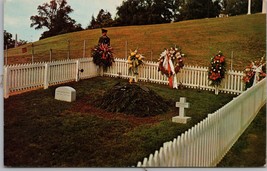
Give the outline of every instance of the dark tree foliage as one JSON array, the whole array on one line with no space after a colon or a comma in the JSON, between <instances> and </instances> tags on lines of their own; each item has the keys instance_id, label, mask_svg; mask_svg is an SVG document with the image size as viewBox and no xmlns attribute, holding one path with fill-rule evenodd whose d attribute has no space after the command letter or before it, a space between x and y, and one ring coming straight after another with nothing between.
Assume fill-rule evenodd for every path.
<instances>
[{"instance_id":1,"label":"dark tree foliage","mask_svg":"<svg viewBox=\"0 0 267 171\"><path fill-rule=\"evenodd\" d=\"M222 0L223 7L224 9L224 13L226 13L232 16L236 15L247 14L248 10L248 0ZM251 3L251 13L254 13L261 12L262 8L262 0L252 0Z\"/></svg>"},{"instance_id":2,"label":"dark tree foliage","mask_svg":"<svg viewBox=\"0 0 267 171\"><path fill-rule=\"evenodd\" d=\"M100 26L98 22L96 20L93 14L91 20L91 21L87 28L85 29L89 29L100 28Z\"/></svg>"},{"instance_id":3,"label":"dark tree foliage","mask_svg":"<svg viewBox=\"0 0 267 171\"><path fill-rule=\"evenodd\" d=\"M66 0L51 0L50 3L44 3L43 5L39 5L37 9L38 11L38 15L31 16L30 18L32 22L30 27L35 27L35 29L39 29L46 28L49 30L45 31L40 38L41 39L53 36L70 32L78 31L83 30L81 26L81 24L76 24L76 21L69 17L69 14L74 10L68 5Z\"/></svg>"},{"instance_id":4,"label":"dark tree foliage","mask_svg":"<svg viewBox=\"0 0 267 171\"><path fill-rule=\"evenodd\" d=\"M220 14L221 8L220 1L218 0L187 0L185 4L182 7L180 11L180 15L179 20L200 19L201 18L210 18L218 16Z\"/></svg>"},{"instance_id":5,"label":"dark tree foliage","mask_svg":"<svg viewBox=\"0 0 267 171\"><path fill-rule=\"evenodd\" d=\"M171 3L171 9L173 13L173 19L174 21L178 21L182 20L181 15L181 10L184 5L185 5L186 1L184 0L174 0L173 3L172 5Z\"/></svg>"},{"instance_id":6,"label":"dark tree foliage","mask_svg":"<svg viewBox=\"0 0 267 171\"><path fill-rule=\"evenodd\" d=\"M109 27L114 25L114 19L113 21L112 16L110 12L106 11L105 11L102 9L101 9L98 14L96 19L93 15L91 21L88 27L86 28L88 29L92 29L105 27Z\"/></svg>"},{"instance_id":7,"label":"dark tree foliage","mask_svg":"<svg viewBox=\"0 0 267 171\"><path fill-rule=\"evenodd\" d=\"M126 0L128 1L123 1L122 5L119 7L117 7L117 17L118 15L117 22L121 25L137 25L152 24L167 23L173 20L177 14L179 7L179 2L182 0L163 0L165 1L159 0Z\"/></svg>"},{"instance_id":8,"label":"dark tree foliage","mask_svg":"<svg viewBox=\"0 0 267 171\"><path fill-rule=\"evenodd\" d=\"M125 0L120 7L117 7L117 17L116 22L122 25L137 25L152 24L167 23L173 21L178 21L191 19L208 18L215 17L219 15L221 11L221 7L220 0Z\"/></svg>"},{"instance_id":9,"label":"dark tree foliage","mask_svg":"<svg viewBox=\"0 0 267 171\"><path fill-rule=\"evenodd\" d=\"M5 47L9 48L13 48L15 45L15 40L12 39L12 34L8 32L5 30L4 31L4 48L7 48Z\"/></svg>"}]
</instances>

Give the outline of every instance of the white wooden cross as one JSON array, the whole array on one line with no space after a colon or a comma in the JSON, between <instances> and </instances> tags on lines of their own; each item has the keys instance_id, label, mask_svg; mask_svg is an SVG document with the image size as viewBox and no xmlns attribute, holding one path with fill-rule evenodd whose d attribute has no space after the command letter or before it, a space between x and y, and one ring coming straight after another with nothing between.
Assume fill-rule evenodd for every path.
<instances>
[{"instance_id":1,"label":"white wooden cross","mask_svg":"<svg viewBox=\"0 0 267 171\"><path fill-rule=\"evenodd\" d=\"M176 102L176 107L180 108L179 109L179 116L173 117L172 120L173 122L182 123L187 123L187 121L188 121L192 118L190 117L186 117L185 114L185 108L189 108L190 105L187 101L186 103L186 99L185 97L181 97L180 100L180 102Z\"/></svg>"}]
</instances>

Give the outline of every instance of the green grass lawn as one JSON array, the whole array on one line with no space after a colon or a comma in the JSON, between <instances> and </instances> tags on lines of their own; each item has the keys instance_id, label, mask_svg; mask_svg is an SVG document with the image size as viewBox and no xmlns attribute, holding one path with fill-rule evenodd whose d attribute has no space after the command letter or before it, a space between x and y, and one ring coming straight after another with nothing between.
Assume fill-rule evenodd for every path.
<instances>
[{"instance_id":1,"label":"green grass lawn","mask_svg":"<svg viewBox=\"0 0 267 171\"><path fill-rule=\"evenodd\" d=\"M118 27L114 27L108 28L108 34L111 39L111 44L114 49L114 57L123 58L129 54L129 49L134 50L138 47L140 53L144 54L147 60L151 60L156 61L159 57L164 48L169 48L176 45L181 47L183 52L187 55L185 64L189 65L208 66L212 56L216 54L219 50L223 52L226 58L229 70L230 66L230 60L232 52L234 53L233 69L238 70L243 70L249 64L251 60L257 60L266 53L266 14L255 14L251 15L243 15L224 18L214 18L185 21L165 24L136 26ZM90 57L91 50L97 43L100 33L100 29L88 30L79 32L61 35L34 42L34 51L35 57L34 61L38 62L50 60L49 52L52 48L52 60L67 59L68 45L70 45L70 59L83 57L83 52L84 40L86 40L86 47L85 56ZM31 62L32 50L31 43L17 48L8 50L8 63L18 63ZM28 53L21 52L23 47L28 47ZM128 52L125 52L126 48L127 41ZM67 43L69 39L70 44Z\"/></svg>"},{"instance_id":2,"label":"green grass lawn","mask_svg":"<svg viewBox=\"0 0 267 171\"><path fill-rule=\"evenodd\" d=\"M170 102L171 109L164 114L146 118L140 118L119 113L110 113L93 106L94 101L100 97L113 86L119 82L126 85L128 81L115 78L99 77L90 79L66 84L76 89L77 93L77 101L71 103L54 100L54 96L55 86L45 90L42 89L18 95L12 96L4 101L4 165L10 167L119 167L136 166L137 162L153 153L161 147L164 142L172 140L205 118L208 114L213 112L221 107L233 99L234 95L226 94L215 95L214 92L200 91L193 89L185 89L179 90L171 89L167 86L147 83L139 83L151 89ZM181 97L186 97L190 104L190 108L186 110L186 115L193 118L187 125L182 124L172 123L170 118L177 115L178 109L174 107L176 102Z\"/></svg>"}]
</instances>

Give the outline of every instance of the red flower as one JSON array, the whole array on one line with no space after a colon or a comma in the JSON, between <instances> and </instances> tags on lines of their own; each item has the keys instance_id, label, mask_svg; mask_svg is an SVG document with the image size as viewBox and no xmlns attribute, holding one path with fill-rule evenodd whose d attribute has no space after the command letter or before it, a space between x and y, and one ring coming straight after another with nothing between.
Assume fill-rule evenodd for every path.
<instances>
[{"instance_id":1,"label":"red flower","mask_svg":"<svg viewBox=\"0 0 267 171\"><path fill-rule=\"evenodd\" d=\"M249 82L250 80L250 78L248 77L244 77L243 80L245 82Z\"/></svg>"},{"instance_id":2,"label":"red flower","mask_svg":"<svg viewBox=\"0 0 267 171\"><path fill-rule=\"evenodd\" d=\"M220 56L215 56L214 61L220 60Z\"/></svg>"},{"instance_id":3,"label":"red flower","mask_svg":"<svg viewBox=\"0 0 267 171\"><path fill-rule=\"evenodd\" d=\"M221 78L221 75L218 73L212 72L211 76L210 74L210 79L214 80L218 80L216 79Z\"/></svg>"},{"instance_id":4,"label":"red flower","mask_svg":"<svg viewBox=\"0 0 267 171\"><path fill-rule=\"evenodd\" d=\"M262 72L260 74L261 77L266 77L266 73Z\"/></svg>"},{"instance_id":5,"label":"red flower","mask_svg":"<svg viewBox=\"0 0 267 171\"><path fill-rule=\"evenodd\" d=\"M220 60L220 64L221 63L225 61L225 57L223 56L221 56Z\"/></svg>"}]
</instances>

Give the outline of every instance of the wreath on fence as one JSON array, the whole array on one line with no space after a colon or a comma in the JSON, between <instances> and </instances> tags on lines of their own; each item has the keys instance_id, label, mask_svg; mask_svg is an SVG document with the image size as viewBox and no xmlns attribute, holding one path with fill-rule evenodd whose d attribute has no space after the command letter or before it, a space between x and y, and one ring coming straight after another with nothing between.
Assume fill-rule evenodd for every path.
<instances>
[{"instance_id":1,"label":"wreath on fence","mask_svg":"<svg viewBox=\"0 0 267 171\"><path fill-rule=\"evenodd\" d=\"M243 80L245 82L246 86L246 88L248 88L255 84L259 81L266 77L266 62L265 64L264 59L262 56L261 60L252 62L247 66L246 67L244 71L244 75Z\"/></svg>"},{"instance_id":2,"label":"wreath on fence","mask_svg":"<svg viewBox=\"0 0 267 171\"><path fill-rule=\"evenodd\" d=\"M143 62L144 56L142 54L138 53L138 50L134 50L136 51L131 52L133 51L130 51L130 56L129 54L127 63L129 64L129 70L128 68L129 74L130 75L135 76L133 75L138 75L138 69L141 64L143 64ZM129 82L131 83L133 81L132 77ZM136 79L135 81L137 81Z\"/></svg>"},{"instance_id":3,"label":"wreath on fence","mask_svg":"<svg viewBox=\"0 0 267 171\"><path fill-rule=\"evenodd\" d=\"M163 74L161 75L166 75L168 78L172 76L173 74L177 74L184 65L183 59L185 56L181 51L181 49L177 48L172 48L172 47L169 49L165 49L161 54L159 59L158 60L159 62L158 67L158 71L159 71Z\"/></svg>"},{"instance_id":4,"label":"wreath on fence","mask_svg":"<svg viewBox=\"0 0 267 171\"><path fill-rule=\"evenodd\" d=\"M220 85L223 78L225 78L226 66L225 57L221 51L219 51L219 53L213 57L211 59L210 65L208 73L208 78L211 82L211 85L214 86L218 86Z\"/></svg>"},{"instance_id":5,"label":"wreath on fence","mask_svg":"<svg viewBox=\"0 0 267 171\"><path fill-rule=\"evenodd\" d=\"M93 61L96 65L101 66L102 66L106 69L108 67L112 66L112 64L114 61L112 49L112 47L107 45L108 44L102 44L98 45L93 48L91 54L92 52Z\"/></svg>"},{"instance_id":6,"label":"wreath on fence","mask_svg":"<svg viewBox=\"0 0 267 171\"><path fill-rule=\"evenodd\" d=\"M158 66L158 71L160 71L162 75L166 75L168 77L169 81L169 86L172 88L178 88L177 85L177 80L176 75L180 70L184 66L183 59L185 55L182 53L180 48L173 48L171 47L170 49L166 49L162 52L158 61L159 61Z\"/></svg>"}]
</instances>

